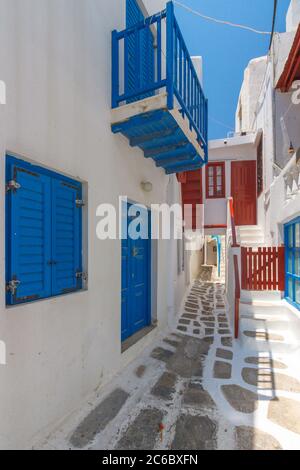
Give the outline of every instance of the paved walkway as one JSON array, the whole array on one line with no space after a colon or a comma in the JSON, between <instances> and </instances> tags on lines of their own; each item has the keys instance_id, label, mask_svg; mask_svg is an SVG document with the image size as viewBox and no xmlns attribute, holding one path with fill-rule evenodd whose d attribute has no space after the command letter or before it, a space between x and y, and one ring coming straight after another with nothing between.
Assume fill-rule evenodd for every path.
<instances>
[{"instance_id":1,"label":"paved walkway","mask_svg":"<svg viewBox=\"0 0 300 470\"><path fill-rule=\"evenodd\" d=\"M96 449L192 450L213 449L300 449L300 387L298 366L292 358L272 357L244 350L239 342L233 342L225 309L223 285L196 281L187 298L184 310L176 331L161 339L118 376L105 391L105 398L99 396L95 403L87 404L77 415L70 418L58 432L51 436L42 448L59 449Z\"/></svg>"}]
</instances>

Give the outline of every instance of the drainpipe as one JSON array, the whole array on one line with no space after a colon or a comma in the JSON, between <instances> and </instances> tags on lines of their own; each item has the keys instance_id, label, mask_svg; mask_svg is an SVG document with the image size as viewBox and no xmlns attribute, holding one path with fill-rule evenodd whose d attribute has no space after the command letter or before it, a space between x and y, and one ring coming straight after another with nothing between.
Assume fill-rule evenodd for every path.
<instances>
[{"instance_id":1,"label":"drainpipe","mask_svg":"<svg viewBox=\"0 0 300 470\"><path fill-rule=\"evenodd\" d=\"M274 49L274 45L273 41L275 32L276 19L277 15L278 0L274 0L274 6L272 26L272 32L270 40L269 51L272 65L273 79L272 87L273 91L273 104L272 108L273 120L272 118L273 126L273 141L274 157L273 161L277 162L277 154L276 133L275 135L276 129L276 100L275 79L276 79L275 75L274 56L275 58ZM273 172L273 179L274 177L274 170Z\"/></svg>"},{"instance_id":2,"label":"drainpipe","mask_svg":"<svg viewBox=\"0 0 300 470\"><path fill-rule=\"evenodd\" d=\"M220 236L214 236L212 237L217 243L217 250L218 268L218 276L220 279L221 273L221 240Z\"/></svg>"},{"instance_id":3,"label":"drainpipe","mask_svg":"<svg viewBox=\"0 0 300 470\"><path fill-rule=\"evenodd\" d=\"M271 50L270 49L271 59L273 80L272 87L272 118L273 148L273 163L278 161L277 160L277 152L276 131L276 99L275 80L275 76L274 55L274 51L273 46ZM271 179L274 179L274 170L273 173L273 178Z\"/></svg>"},{"instance_id":4,"label":"drainpipe","mask_svg":"<svg viewBox=\"0 0 300 470\"><path fill-rule=\"evenodd\" d=\"M220 279L221 275L221 240L220 236L216 237L218 238L218 276Z\"/></svg>"},{"instance_id":5,"label":"drainpipe","mask_svg":"<svg viewBox=\"0 0 300 470\"><path fill-rule=\"evenodd\" d=\"M277 12L278 0L274 0L274 8L272 24L272 31L270 41L269 49L270 51L272 46L273 40L273 36L274 36L276 20Z\"/></svg>"}]
</instances>

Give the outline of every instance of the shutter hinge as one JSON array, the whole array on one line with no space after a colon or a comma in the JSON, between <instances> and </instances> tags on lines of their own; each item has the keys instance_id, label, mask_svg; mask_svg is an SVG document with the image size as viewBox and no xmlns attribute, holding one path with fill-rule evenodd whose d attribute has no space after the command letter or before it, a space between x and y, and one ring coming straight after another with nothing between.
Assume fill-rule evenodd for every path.
<instances>
[{"instance_id":1,"label":"shutter hinge","mask_svg":"<svg viewBox=\"0 0 300 470\"><path fill-rule=\"evenodd\" d=\"M78 272L80 271L76 272L76 279L82 279L83 281L87 281L88 277L88 274L85 272Z\"/></svg>"},{"instance_id":2,"label":"shutter hinge","mask_svg":"<svg viewBox=\"0 0 300 470\"><path fill-rule=\"evenodd\" d=\"M15 192L17 190L21 188L21 186L16 180L13 180L9 181L6 185L6 190L7 192L11 191Z\"/></svg>"},{"instance_id":3,"label":"shutter hinge","mask_svg":"<svg viewBox=\"0 0 300 470\"><path fill-rule=\"evenodd\" d=\"M14 297L16 294L16 292L21 283L21 282L17 280L13 280L9 282L6 287L7 292L10 292Z\"/></svg>"},{"instance_id":4,"label":"shutter hinge","mask_svg":"<svg viewBox=\"0 0 300 470\"><path fill-rule=\"evenodd\" d=\"M77 208L81 208L85 206L85 202L83 200L77 199L76 202L76 206Z\"/></svg>"}]
</instances>

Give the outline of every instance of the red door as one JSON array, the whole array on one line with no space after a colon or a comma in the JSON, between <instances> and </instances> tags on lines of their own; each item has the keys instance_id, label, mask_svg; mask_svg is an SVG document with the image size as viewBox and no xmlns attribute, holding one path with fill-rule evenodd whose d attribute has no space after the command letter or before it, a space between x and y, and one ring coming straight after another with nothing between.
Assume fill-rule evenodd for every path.
<instances>
[{"instance_id":1,"label":"red door","mask_svg":"<svg viewBox=\"0 0 300 470\"><path fill-rule=\"evenodd\" d=\"M252 225L257 225L257 186L256 165L256 161L245 161L243 162L232 162L231 173L231 193L234 201L235 221L237 226Z\"/></svg>"}]
</instances>

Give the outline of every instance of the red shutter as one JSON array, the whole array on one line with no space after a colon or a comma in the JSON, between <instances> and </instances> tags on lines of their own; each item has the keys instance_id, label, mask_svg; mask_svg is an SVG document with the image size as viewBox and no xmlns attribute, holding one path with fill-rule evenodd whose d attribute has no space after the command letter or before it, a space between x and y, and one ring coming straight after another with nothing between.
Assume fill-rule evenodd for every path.
<instances>
[{"instance_id":1,"label":"red shutter","mask_svg":"<svg viewBox=\"0 0 300 470\"><path fill-rule=\"evenodd\" d=\"M203 204L203 198L202 175L202 169L198 170L184 173L185 177L180 176L182 184L182 201L183 207L186 205L192 205L192 229L196 231L196 211L197 205ZM184 213L184 218L186 215Z\"/></svg>"}]
</instances>

